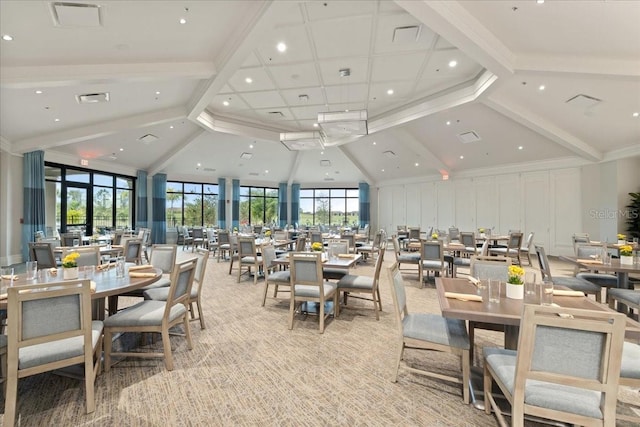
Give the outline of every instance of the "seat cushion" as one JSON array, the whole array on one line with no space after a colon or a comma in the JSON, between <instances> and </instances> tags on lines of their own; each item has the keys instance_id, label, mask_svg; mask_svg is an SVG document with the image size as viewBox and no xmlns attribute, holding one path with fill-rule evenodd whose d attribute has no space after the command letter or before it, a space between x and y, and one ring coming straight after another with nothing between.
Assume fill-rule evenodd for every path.
<instances>
[{"instance_id":1,"label":"seat cushion","mask_svg":"<svg viewBox=\"0 0 640 427\"><path fill-rule=\"evenodd\" d=\"M343 288L349 288L367 290L372 290L374 283L374 278L368 276L350 275L346 275L337 282L338 289Z\"/></svg>"},{"instance_id":2,"label":"seat cushion","mask_svg":"<svg viewBox=\"0 0 640 427\"><path fill-rule=\"evenodd\" d=\"M454 257L453 262L454 265L459 266L470 266L471 262L471 260L470 258L458 257Z\"/></svg>"},{"instance_id":3,"label":"seat cushion","mask_svg":"<svg viewBox=\"0 0 640 427\"><path fill-rule=\"evenodd\" d=\"M610 287L618 287L618 281L617 276L608 274L590 273L580 273L575 276L581 279L586 280L594 284L599 286Z\"/></svg>"},{"instance_id":4,"label":"seat cushion","mask_svg":"<svg viewBox=\"0 0 640 427\"><path fill-rule=\"evenodd\" d=\"M273 282L284 283L289 284L290 280L290 271L275 271L277 272L269 273L268 278L269 282Z\"/></svg>"},{"instance_id":5,"label":"seat cushion","mask_svg":"<svg viewBox=\"0 0 640 427\"><path fill-rule=\"evenodd\" d=\"M104 321L105 327L111 327L148 326L160 326L162 322L166 303L164 301L146 300L133 306L127 308L109 317ZM183 304L176 304L171 309L169 317L170 322L185 314L187 310Z\"/></svg>"},{"instance_id":6,"label":"seat cushion","mask_svg":"<svg viewBox=\"0 0 640 427\"><path fill-rule=\"evenodd\" d=\"M626 289L614 288L608 290L608 295L623 303L630 303L637 306L640 305L640 291L636 291L631 289Z\"/></svg>"},{"instance_id":7,"label":"seat cushion","mask_svg":"<svg viewBox=\"0 0 640 427\"><path fill-rule=\"evenodd\" d=\"M161 288L157 288L151 289L144 291L144 298L147 299L161 301L165 301L168 299L169 291L170 287L163 287ZM190 298L195 299L198 295L198 291L196 287L192 287L191 293L190 294Z\"/></svg>"},{"instance_id":8,"label":"seat cushion","mask_svg":"<svg viewBox=\"0 0 640 427\"><path fill-rule=\"evenodd\" d=\"M262 263L262 257L260 256L256 257L250 256L246 256L241 259L241 263L245 264L249 264Z\"/></svg>"},{"instance_id":9,"label":"seat cushion","mask_svg":"<svg viewBox=\"0 0 640 427\"><path fill-rule=\"evenodd\" d=\"M640 380L640 345L624 341L623 346L622 363L621 368L620 377L627 378L632 378Z\"/></svg>"},{"instance_id":10,"label":"seat cushion","mask_svg":"<svg viewBox=\"0 0 640 427\"><path fill-rule=\"evenodd\" d=\"M297 284L299 285L295 285L295 297L310 297L319 298L320 294L319 290L319 286L307 285L301 285ZM324 296L326 297L336 290L336 284L331 282L326 282L325 280L323 287L324 292Z\"/></svg>"},{"instance_id":11,"label":"seat cushion","mask_svg":"<svg viewBox=\"0 0 640 427\"><path fill-rule=\"evenodd\" d=\"M579 291L587 293L597 293L602 289L598 286L586 280L576 277L554 277L552 280L554 285L565 286L573 290Z\"/></svg>"},{"instance_id":12,"label":"seat cushion","mask_svg":"<svg viewBox=\"0 0 640 427\"><path fill-rule=\"evenodd\" d=\"M599 408L600 404L600 393L568 386L532 380L527 380L525 388L525 403L535 406L587 416L602 419L602 414ZM513 394L514 381L517 355L517 351L497 348L483 347L485 362L492 367L496 375L508 389L509 393Z\"/></svg>"},{"instance_id":13,"label":"seat cushion","mask_svg":"<svg viewBox=\"0 0 640 427\"><path fill-rule=\"evenodd\" d=\"M403 317L403 337L421 340L444 345L461 349L470 349L469 338L464 320L445 318L439 315L424 313L413 313Z\"/></svg>"},{"instance_id":14,"label":"seat cushion","mask_svg":"<svg viewBox=\"0 0 640 427\"><path fill-rule=\"evenodd\" d=\"M45 364L83 355L84 354L83 345L83 337L78 336L61 340L29 346L19 350L19 369L26 369ZM91 327L92 329L92 348L95 348L103 332L103 321L92 321Z\"/></svg>"},{"instance_id":15,"label":"seat cushion","mask_svg":"<svg viewBox=\"0 0 640 427\"><path fill-rule=\"evenodd\" d=\"M397 257L397 261L401 263L419 263L421 258L420 253L415 253L417 254L406 254L400 255Z\"/></svg>"},{"instance_id":16,"label":"seat cushion","mask_svg":"<svg viewBox=\"0 0 640 427\"><path fill-rule=\"evenodd\" d=\"M438 269L438 270L447 268L448 264L446 261L442 263L439 261L426 260L422 262L422 264L424 269Z\"/></svg>"}]
</instances>

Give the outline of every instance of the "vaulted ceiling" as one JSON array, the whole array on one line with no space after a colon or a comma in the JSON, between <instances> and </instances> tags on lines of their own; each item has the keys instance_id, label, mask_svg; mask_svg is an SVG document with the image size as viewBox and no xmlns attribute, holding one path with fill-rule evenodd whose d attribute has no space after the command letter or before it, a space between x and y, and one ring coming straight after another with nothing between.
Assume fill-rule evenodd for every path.
<instances>
[{"instance_id":1,"label":"vaulted ceiling","mask_svg":"<svg viewBox=\"0 0 640 427\"><path fill-rule=\"evenodd\" d=\"M640 1L415 1L132 1L72 2L100 7L69 7L49 1L0 1L0 32L14 40L0 40L0 136L3 149L17 154L44 148L48 158L78 165L81 158L97 169L164 172L172 179L212 182L219 177L239 178L243 183L299 182L322 186L411 181L541 165L571 166L640 155ZM289 151L280 141L281 132L317 131L318 112L367 109L369 135L326 140L324 150ZM109 93L107 102L79 103L80 95Z\"/></svg>"}]
</instances>

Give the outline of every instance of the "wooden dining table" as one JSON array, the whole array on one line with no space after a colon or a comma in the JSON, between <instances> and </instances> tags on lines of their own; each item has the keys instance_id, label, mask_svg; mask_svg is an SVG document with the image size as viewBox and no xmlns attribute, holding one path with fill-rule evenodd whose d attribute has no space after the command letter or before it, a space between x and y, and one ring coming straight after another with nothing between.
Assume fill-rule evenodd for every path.
<instances>
[{"instance_id":1,"label":"wooden dining table","mask_svg":"<svg viewBox=\"0 0 640 427\"><path fill-rule=\"evenodd\" d=\"M572 256L560 256L559 259L577 265L582 268L588 270L609 273L616 273L618 282L618 288L626 289L630 289L629 273L640 274L640 264L622 264L619 258L613 258L610 262L606 264L599 260L583 258L579 258Z\"/></svg>"},{"instance_id":2,"label":"wooden dining table","mask_svg":"<svg viewBox=\"0 0 640 427\"><path fill-rule=\"evenodd\" d=\"M348 269L354 266L358 262L362 259L362 254L343 254L336 257L328 257L323 263L323 268L341 268ZM291 252L275 259L272 263L276 265L288 267L290 262L289 256L288 256Z\"/></svg>"},{"instance_id":3,"label":"wooden dining table","mask_svg":"<svg viewBox=\"0 0 640 427\"><path fill-rule=\"evenodd\" d=\"M124 277L116 277L115 267L95 272L92 277L84 277L81 272L79 279L89 279L95 283L95 292L93 288L91 296L93 302L92 313L93 320L103 320L105 316L105 299L110 296L114 296L124 293L146 286L155 282L161 278L163 273L161 269L152 267L141 270L131 271L131 273L149 273L143 277L130 277L129 267L126 268ZM13 281L2 279L2 285L3 289L10 284L12 286L30 285L38 283L53 283L63 281L63 273L62 268L58 269L44 269L39 271L39 276L35 279L27 280L26 273L16 275ZM0 298L0 309L7 309L7 300L5 295L4 298Z\"/></svg>"}]
</instances>

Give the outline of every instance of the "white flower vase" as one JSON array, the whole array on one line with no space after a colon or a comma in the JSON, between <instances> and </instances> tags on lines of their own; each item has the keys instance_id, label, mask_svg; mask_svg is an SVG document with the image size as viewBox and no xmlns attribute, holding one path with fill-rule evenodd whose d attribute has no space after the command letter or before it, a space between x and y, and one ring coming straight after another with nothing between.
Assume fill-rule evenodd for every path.
<instances>
[{"instance_id":1,"label":"white flower vase","mask_svg":"<svg viewBox=\"0 0 640 427\"><path fill-rule=\"evenodd\" d=\"M63 268L63 279L65 280L69 280L78 279L79 275L79 271L78 267L73 267L71 268Z\"/></svg>"},{"instance_id":2,"label":"white flower vase","mask_svg":"<svg viewBox=\"0 0 640 427\"><path fill-rule=\"evenodd\" d=\"M623 245L626 244L626 240L622 239L619 239L618 242L619 245Z\"/></svg>"},{"instance_id":3,"label":"white flower vase","mask_svg":"<svg viewBox=\"0 0 640 427\"><path fill-rule=\"evenodd\" d=\"M620 256L620 264L623 265L633 265L634 263L633 256Z\"/></svg>"},{"instance_id":4,"label":"white flower vase","mask_svg":"<svg viewBox=\"0 0 640 427\"><path fill-rule=\"evenodd\" d=\"M506 294L507 298L514 299L523 299L524 297L524 285L522 284L515 284L507 283L506 286Z\"/></svg>"}]
</instances>

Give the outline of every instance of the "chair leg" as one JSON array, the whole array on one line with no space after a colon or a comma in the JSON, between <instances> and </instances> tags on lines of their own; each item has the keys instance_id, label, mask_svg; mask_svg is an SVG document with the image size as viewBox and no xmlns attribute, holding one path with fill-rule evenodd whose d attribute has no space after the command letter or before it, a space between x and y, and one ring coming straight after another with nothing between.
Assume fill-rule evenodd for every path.
<instances>
[{"instance_id":1,"label":"chair leg","mask_svg":"<svg viewBox=\"0 0 640 427\"><path fill-rule=\"evenodd\" d=\"M191 350L193 349L193 345L192 343L190 326L188 317L186 313L185 312L183 323L185 331L185 334L187 342L187 347L190 351Z\"/></svg>"},{"instance_id":2,"label":"chair leg","mask_svg":"<svg viewBox=\"0 0 640 427\"><path fill-rule=\"evenodd\" d=\"M201 329L206 329L203 313L202 305L200 299L200 297L198 297L198 299L196 301L196 306L198 311L198 315L200 323Z\"/></svg>"},{"instance_id":3,"label":"chair leg","mask_svg":"<svg viewBox=\"0 0 640 427\"><path fill-rule=\"evenodd\" d=\"M112 341L112 335L111 331L105 328L104 331L103 346L104 344L104 371L109 372L111 367L111 363Z\"/></svg>"},{"instance_id":4,"label":"chair leg","mask_svg":"<svg viewBox=\"0 0 640 427\"><path fill-rule=\"evenodd\" d=\"M266 302L266 299L268 291L269 284L268 284L267 280L265 280L263 296L263 298L261 306L264 307Z\"/></svg>"},{"instance_id":5,"label":"chair leg","mask_svg":"<svg viewBox=\"0 0 640 427\"><path fill-rule=\"evenodd\" d=\"M295 309L295 300L293 295L291 295L290 304L289 323L289 329L292 330L293 328L294 319Z\"/></svg>"},{"instance_id":6,"label":"chair leg","mask_svg":"<svg viewBox=\"0 0 640 427\"><path fill-rule=\"evenodd\" d=\"M403 356L404 346L404 342L402 339L399 341L399 345L397 349L397 360L394 373L393 375L392 382L397 382L397 379L401 361Z\"/></svg>"},{"instance_id":7,"label":"chair leg","mask_svg":"<svg viewBox=\"0 0 640 427\"><path fill-rule=\"evenodd\" d=\"M165 366L168 371L173 371L173 363L171 347L170 338L168 329L163 329L161 333L162 337L163 345L163 349L165 361Z\"/></svg>"},{"instance_id":8,"label":"chair leg","mask_svg":"<svg viewBox=\"0 0 640 427\"><path fill-rule=\"evenodd\" d=\"M372 294L372 298L374 309L375 314L376 316L376 320L379 320L379 318L378 304L377 300L376 291L373 291Z\"/></svg>"},{"instance_id":9,"label":"chair leg","mask_svg":"<svg viewBox=\"0 0 640 427\"><path fill-rule=\"evenodd\" d=\"M7 427L13 427L15 422L16 415L17 393L18 380L17 375L17 363L16 366L9 366L7 374L7 380L5 398L4 424L3 425Z\"/></svg>"},{"instance_id":10,"label":"chair leg","mask_svg":"<svg viewBox=\"0 0 640 427\"><path fill-rule=\"evenodd\" d=\"M469 355L468 350L463 350L461 357L462 373L462 379L463 399L466 405L470 403L470 393L469 389L470 373L470 368Z\"/></svg>"},{"instance_id":11,"label":"chair leg","mask_svg":"<svg viewBox=\"0 0 640 427\"><path fill-rule=\"evenodd\" d=\"M319 305L320 305L319 310L319 332L322 334L324 332L325 314L325 304L324 300L321 299ZM334 306L334 313L336 309ZM335 302L335 297L334 300Z\"/></svg>"}]
</instances>

